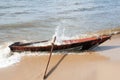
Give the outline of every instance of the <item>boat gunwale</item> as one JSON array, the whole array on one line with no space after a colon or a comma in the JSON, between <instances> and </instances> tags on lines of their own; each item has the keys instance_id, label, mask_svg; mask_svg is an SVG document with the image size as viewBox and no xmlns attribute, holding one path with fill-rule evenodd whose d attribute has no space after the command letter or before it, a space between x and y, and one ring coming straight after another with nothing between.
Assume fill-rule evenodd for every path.
<instances>
[{"instance_id":1,"label":"boat gunwale","mask_svg":"<svg viewBox=\"0 0 120 80\"><path fill-rule=\"evenodd\" d=\"M104 35L103 36L96 38L98 37L93 37L80 39L67 40L63 40L63 43L65 43L60 45L54 44L55 48L56 47L62 46L75 44L80 43L82 44L83 43L96 40L97 39L102 39L106 37L109 37L110 39L110 36ZM41 46L28 46L35 43L37 43L46 42L50 40L44 40L46 41L34 42L28 43L24 43L17 45L12 45L9 47L17 47L30 48L42 48L51 47L50 43L49 45ZM52 43L51 42L51 44L52 44Z\"/></svg>"}]
</instances>

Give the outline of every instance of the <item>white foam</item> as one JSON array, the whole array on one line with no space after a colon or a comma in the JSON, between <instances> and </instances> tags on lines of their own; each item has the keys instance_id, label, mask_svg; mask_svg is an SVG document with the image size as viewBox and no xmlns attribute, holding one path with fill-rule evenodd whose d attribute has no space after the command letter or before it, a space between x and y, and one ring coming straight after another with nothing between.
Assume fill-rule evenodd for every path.
<instances>
[{"instance_id":1,"label":"white foam","mask_svg":"<svg viewBox=\"0 0 120 80\"><path fill-rule=\"evenodd\" d=\"M10 48L7 46L11 43L2 43L4 44L0 45L0 59L5 58L11 55L10 52Z\"/></svg>"},{"instance_id":2,"label":"white foam","mask_svg":"<svg viewBox=\"0 0 120 80\"><path fill-rule=\"evenodd\" d=\"M8 43L4 43L0 45L0 68L3 68L11 65L17 62L19 62L21 57L20 54L13 54L10 52L10 48L8 46L12 43L10 42L6 42Z\"/></svg>"},{"instance_id":3,"label":"white foam","mask_svg":"<svg viewBox=\"0 0 120 80\"><path fill-rule=\"evenodd\" d=\"M18 55L13 55L9 57L4 58L0 60L0 68L4 68L16 63L20 61L21 57L20 54L16 54Z\"/></svg>"}]
</instances>

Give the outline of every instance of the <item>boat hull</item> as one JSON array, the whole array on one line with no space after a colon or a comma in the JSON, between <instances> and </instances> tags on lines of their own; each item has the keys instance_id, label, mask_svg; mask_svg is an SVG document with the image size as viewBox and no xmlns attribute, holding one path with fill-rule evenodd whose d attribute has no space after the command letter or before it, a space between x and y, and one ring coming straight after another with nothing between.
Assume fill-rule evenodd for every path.
<instances>
[{"instance_id":1,"label":"boat hull","mask_svg":"<svg viewBox=\"0 0 120 80\"><path fill-rule=\"evenodd\" d=\"M104 36L106 35L102 36L98 38L99 37L94 37L82 39L70 40L65 40L63 41L65 44L58 45L54 44L53 51L58 50L72 49L77 47L78 48L80 49L78 50L87 50L99 45L100 44L111 38L111 36ZM26 43L17 42L9 46L12 51L15 52L30 51L34 52L35 51L50 51L52 46L51 45L45 46L30 46L28 45L36 43L40 43L42 42L38 42ZM48 42L46 41L41 41L44 42Z\"/></svg>"}]
</instances>

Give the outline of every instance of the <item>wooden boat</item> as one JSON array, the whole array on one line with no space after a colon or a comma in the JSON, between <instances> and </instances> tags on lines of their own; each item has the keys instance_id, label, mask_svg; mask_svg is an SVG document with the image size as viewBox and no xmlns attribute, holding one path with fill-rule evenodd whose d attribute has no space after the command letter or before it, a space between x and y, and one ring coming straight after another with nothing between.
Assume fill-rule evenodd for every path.
<instances>
[{"instance_id":1,"label":"wooden boat","mask_svg":"<svg viewBox=\"0 0 120 80\"><path fill-rule=\"evenodd\" d=\"M97 46L102 43L111 38L111 36L107 35L103 35L99 37L93 37L81 39L66 40L64 40L63 39L62 44L59 45L55 44L54 45L53 51L56 50L61 50L75 48L79 48L79 50L87 50L96 46ZM47 40L45 41L36 42L24 43L20 42L16 42L9 46L12 51L14 52L18 51L16 52L29 51L50 51L52 46L50 46L52 45L47 43L51 43ZM45 44L47 45L42 45L34 46L36 44Z\"/></svg>"}]
</instances>

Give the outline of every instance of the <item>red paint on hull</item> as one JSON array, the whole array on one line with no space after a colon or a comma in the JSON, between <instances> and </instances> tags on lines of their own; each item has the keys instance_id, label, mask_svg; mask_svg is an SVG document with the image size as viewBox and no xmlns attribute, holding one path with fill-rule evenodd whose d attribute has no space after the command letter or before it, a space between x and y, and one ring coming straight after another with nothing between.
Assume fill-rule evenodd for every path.
<instances>
[{"instance_id":1,"label":"red paint on hull","mask_svg":"<svg viewBox=\"0 0 120 80\"><path fill-rule=\"evenodd\" d=\"M60 50L69 49L73 48L80 47L80 50L87 50L93 47L102 43L111 38L111 36L104 35L102 36L98 37L100 38L96 37L86 38L82 39L68 40L63 40L63 43L65 44L57 45L55 43L53 50ZM40 42L35 42L27 43L23 43L17 42L9 46L12 51L22 52L23 51L50 51L51 49L51 45L45 46L30 46L28 45L39 43L43 43L48 41L42 41Z\"/></svg>"}]
</instances>

